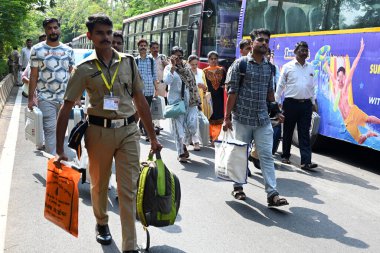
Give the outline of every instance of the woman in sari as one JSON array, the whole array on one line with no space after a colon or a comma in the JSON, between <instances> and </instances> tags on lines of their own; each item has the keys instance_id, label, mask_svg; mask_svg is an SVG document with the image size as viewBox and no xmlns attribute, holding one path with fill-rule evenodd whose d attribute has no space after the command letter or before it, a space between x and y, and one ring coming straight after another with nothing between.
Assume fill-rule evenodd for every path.
<instances>
[{"instance_id":1,"label":"woman in sari","mask_svg":"<svg viewBox=\"0 0 380 253\"><path fill-rule=\"evenodd\" d=\"M220 133L222 127L224 116L224 85L226 77L226 72L222 66L218 66L218 59L219 57L217 51L212 51L207 54L208 59L209 67L204 69L205 77L208 91L211 92L212 104L212 114L209 119L210 127L210 134L211 144L213 147L215 141L218 137Z\"/></svg>"},{"instance_id":2,"label":"woman in sari","mask_svg":"<svg viewBox=\"0 0 380 253\"><path fill-rule=\"evenodd\" d=\"M164 68L164 81L168 86L168 104L171 105L176 103L181 100L181 90L184 85L184 100L186 109L186 113L171 119L171 129L175 142L178 155L178 160L181 162L186 162L189 157L189 153L186 147L196 134L198 125L198 107L200 104L200 99L194 75L192 74L190 69L183 63L183 52L182 47L174 46L171 51L170 64Z\"/></svg>"}]
</instances>

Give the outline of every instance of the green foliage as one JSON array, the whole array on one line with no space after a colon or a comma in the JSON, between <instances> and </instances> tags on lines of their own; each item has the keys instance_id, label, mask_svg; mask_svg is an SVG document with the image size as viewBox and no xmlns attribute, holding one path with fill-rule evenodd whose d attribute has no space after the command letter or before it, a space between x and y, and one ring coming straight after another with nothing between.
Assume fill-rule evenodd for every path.
<instances>
[{"instance_id":1,"label":"green foliage","mask_svg":"<svg viewBox=\"0 0 380 253\"><path fill-rule=\"evenodd\" d=\"M180 0L130 0L129 3L129 7L125 14L128 17L134 16L140 14L167 6L173 4L180 2L182 1Z\"/></svg>"}]
</instances>

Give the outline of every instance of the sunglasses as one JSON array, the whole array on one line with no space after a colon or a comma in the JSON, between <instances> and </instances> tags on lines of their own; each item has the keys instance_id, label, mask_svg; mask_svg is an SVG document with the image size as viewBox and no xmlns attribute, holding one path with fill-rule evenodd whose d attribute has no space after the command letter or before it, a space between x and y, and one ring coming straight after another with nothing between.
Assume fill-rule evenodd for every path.
<instances>
[{"instance_id":1,"label":"sunglasses","mask_svg":"<svg viewBox=\"0 0 380 253\"><path fill-rule=\"evenodd\" d=\"M268 45L269 41L269 39L265 39L265 38L260 37L255 39L257 40L255 41L262 43L265 41Z\"/></svg>"}]
</instances>

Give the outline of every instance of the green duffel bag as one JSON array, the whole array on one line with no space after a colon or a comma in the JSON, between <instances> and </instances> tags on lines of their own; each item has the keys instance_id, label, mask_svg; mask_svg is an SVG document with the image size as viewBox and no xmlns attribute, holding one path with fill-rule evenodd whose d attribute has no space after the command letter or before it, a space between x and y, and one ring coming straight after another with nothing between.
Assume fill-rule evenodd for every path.
<instances>
[{"instance_id":1,"label":"green duffel bag","mask_svg":"<svg viewBox=\"0 0 380 253\"><path fill-rule=\"evenodd\" d=\"M164 164L159 153L157 153L155 162L152 155L149 156L148 161L142 163L141 172L137 184L137 195L136 199L137 207L137 217L144 227L153 226L158 227L162 227L174 224L180 205L181 193L179 180L178 180L177 176L170 172Z\"/></svg>"}]
</instances>

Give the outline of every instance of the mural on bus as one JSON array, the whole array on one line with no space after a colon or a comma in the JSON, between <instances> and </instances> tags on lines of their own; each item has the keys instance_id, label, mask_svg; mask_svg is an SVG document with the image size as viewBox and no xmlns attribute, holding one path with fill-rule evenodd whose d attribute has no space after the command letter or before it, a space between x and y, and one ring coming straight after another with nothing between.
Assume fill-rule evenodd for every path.
<instances>
[{"instance_id":1,"label":"mural on bus","mask_svg":"<svg viewBox=\"0 0 380 253\"><path fill-rule=\"evenodd\" d=\"M368 33L340 34L317 36L278 37L271 39L270 46L275 52L275 64L281 66L290 60L294 59L294 45L300 41L306 41L309 46L309 61L314 65L314 78L317 83L317 95L318 111L321 116L321 122L319 132L323 135L380 150L380 53L377 43L380 39L380 33L370 32Z\"/></svg>"}]
</instances>

